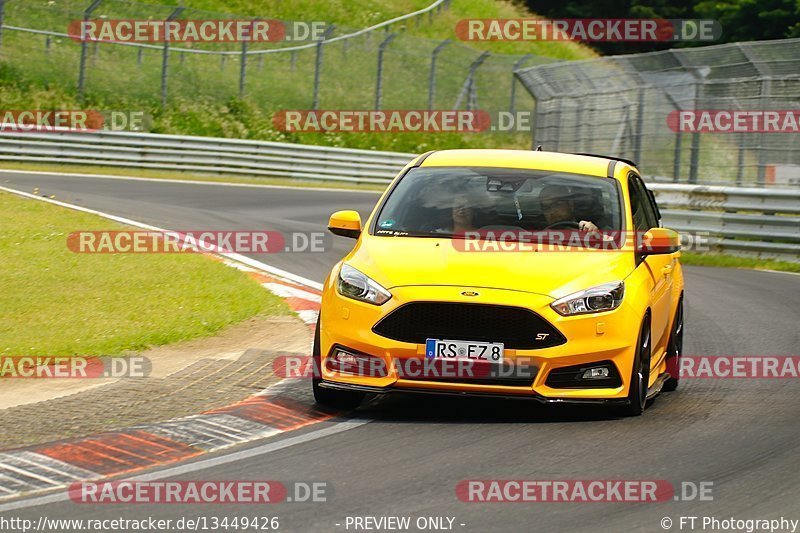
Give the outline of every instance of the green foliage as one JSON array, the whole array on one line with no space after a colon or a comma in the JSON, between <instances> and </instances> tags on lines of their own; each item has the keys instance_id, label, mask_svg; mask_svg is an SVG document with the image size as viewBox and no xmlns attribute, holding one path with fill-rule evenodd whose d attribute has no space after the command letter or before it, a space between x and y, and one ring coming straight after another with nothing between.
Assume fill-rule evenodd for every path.
<instances>
[{"instance_id":1,"label":"green foliage","mask_svg":"<svg viewBox=\"0 0 800 533\"><path fill-rule=\"evenodd\" d=\"M721 24L723 32L721 39L714 43L696 42L679 43L678 46L697 46L742 41L765 40L800 37L800 3L796 0L601 0L526 0L528 7L549 18L630 18L693 19L714 19ZM592 43L593 47L607 54L630 53L670 48L676 43Z\"/></svg>"}]
</instances>

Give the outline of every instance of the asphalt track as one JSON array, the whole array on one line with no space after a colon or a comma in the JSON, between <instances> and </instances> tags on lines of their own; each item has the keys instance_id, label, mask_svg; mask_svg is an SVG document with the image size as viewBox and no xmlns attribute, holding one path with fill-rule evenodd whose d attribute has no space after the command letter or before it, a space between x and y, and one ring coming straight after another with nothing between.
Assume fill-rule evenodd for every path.
<instances>
[{"instance_id":1,"label":"asphalt track","mask_svg":"<svg viewBox=\"0 0 800 533\"><path fill-rule=\"evenodd\" d=\"M169 479L267 479L283 481L326 481L332 494L326 503L284 503L273 506L199 506L83 505L59 501L2 513L5 517L116 518L223 516L279 516L282 531L346 531L347 516L412 516L454 516L454 531L662 531L662 517L673 519L672 530L678 531L680 516L750 519L800 518L800 422L800 380L684 379L678 392L660 395L641 418L609 418L602 409L545 408L526 402L447 398L395 397L372 403L352 415L353 425L327 435L319 431L336 423L326 423L292 434L303 438L264 449L264 441L185 465L185 472L169 474ZM273 229L283 231L317 231L324 227L330 212L350 207L366 215L377 197L373 194L295 189L236 187L2 173L0 184L28 192L38 186L42 195L171 229ZM800 275L697 267L686 267L686 353L694 355L798 355L800 343L798 302ZM463 503L456 498L455 485L465 479L665 479L677 487L683 482L713 482L713 501L674 501L659 503ZM351 240L336 238L334 248L326 253L253 256L267 263L320 282L327 269L346 252ZM252 448L241 458L225 456Z\"/></svg>"}]
</instances>

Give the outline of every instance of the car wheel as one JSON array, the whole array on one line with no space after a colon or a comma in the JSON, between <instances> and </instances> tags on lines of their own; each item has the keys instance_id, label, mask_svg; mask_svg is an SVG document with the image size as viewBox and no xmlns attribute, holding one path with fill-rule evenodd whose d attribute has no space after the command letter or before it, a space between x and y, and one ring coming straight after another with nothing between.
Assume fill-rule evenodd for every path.
<instances>
[{"instance_id":1,"label":"car wheel","mask_svg":"<svg viewBox=\"0 0 800 533\"><path fill-rule=\"evenodd\" d=\"M648 315L643 322L638 338L637 347L631 377L631 385L629 389L628 399L628 404L623 408L622 413L626 416L640 416L644 411L646 405L650 370L651 340L651 335L650 320Z\"/></svg>"},{"instance_id":2,"label":"car wheel","mask_svg":"<svg viewBox=\"0 0 800 533\"><path fill-rule=\"evenodd\" d=\"M679 383L680 365L680 359L682 355L683 347L684 318L683 307L683 297L679 301L673 326L668 343L667 370L671 377L666 380L662 390L669 392L677 389Z\"/></svg>"},{"instance_id":3,"label":"car wheel","mask_svg":"<svg viewBox=\"0 0 800 533\"><path fill-rule=\"evenodd\" d=\"M314 375L312 379L312 388L315 401L317 404L338 409L354 409L359 406L365 397L365 393L357 391L344 391L332 389L327 389L320 386L321 378L322 369L321 364L320 333L320 323L318 318L315 330L315 334L312 354L314 366Z\"/></svg>"}]
</instances>

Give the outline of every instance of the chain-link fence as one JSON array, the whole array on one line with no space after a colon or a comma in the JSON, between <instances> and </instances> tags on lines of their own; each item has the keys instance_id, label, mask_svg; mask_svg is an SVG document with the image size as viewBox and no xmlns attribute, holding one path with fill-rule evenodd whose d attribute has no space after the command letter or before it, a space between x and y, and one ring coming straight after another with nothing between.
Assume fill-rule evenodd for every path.
<instances>
[{"instance_id":1,"label":"chain-link fence","mask_svg":"<svg viewBox=\"0 0 800 533\"><path fill-rule=\"evenodd\" d=\"M521 69L516 75L535 100L533 143L547 150L612 154L633 159L646 174L666 181L739 185L780 185L800 186L800 136L790 123L780 132L696 132L691 128L677 128L677 111L764 111L769 110L800 111L800 39L730 44L560 63Z\"/></svg>"},{"instance_id":2,"label":"chain-link fence","mask_svg":"<svg viewBox=\"0 0 800 533\"><path fill-rule=\"evenodd\" d=\"M242 20L242 16L173 6L151 5L125 0L0 0L1 24L0 59L19 79L30 80L45 86L71 80L79 95L90 95L93 101L109 102L155 100L164 105L182 98L226 102L235 97L244 97L267 110L325 108L348 109L481 109L489 112L531 107L532 101L526 92L516 90L513 71L521 66L553 62L548 58L534 56L488 55L459 42L430 39L408 34L409 27L431 25L438 13L449 7L449 0L439 0L415 14L367 30L326 25L325 40L299 43L159 43L79 42L66 32L70 24L83 19L120 20ZM294 21L282 21L289 28Z\"/></svg>"},{"instance_id":3,"label":"chain-link fence","mask_svg":"<svg viewBox=\"0 0 800 533\"><path fill-rule=\"evenodd\" d=\"M126 0L0 0L0 66L3 76L44 86L70 87L96 105L120 108L202 102L227 103L242 97L266 112L288 109L479 109L492 113L534 110L533 140L548 150L605 153L634 158L646 174L671 182L800 185L800 144L797 133L696 133L672 130L667 121L673 111L712 109L745 110L800 110L800 40L745 43L567 62L531 55L505 55L484 53L461 42L423 38L407 29L431 24L450 0L438 0L425 9L369 28L347 28L325 24L325 40L296 43L139 43L81 42L67 35L70 24L83 19L122 20L242 20L242 16L173 6L152 5ZM282 21L289 28L294 21Z\"/></svg>"}]
</instances>

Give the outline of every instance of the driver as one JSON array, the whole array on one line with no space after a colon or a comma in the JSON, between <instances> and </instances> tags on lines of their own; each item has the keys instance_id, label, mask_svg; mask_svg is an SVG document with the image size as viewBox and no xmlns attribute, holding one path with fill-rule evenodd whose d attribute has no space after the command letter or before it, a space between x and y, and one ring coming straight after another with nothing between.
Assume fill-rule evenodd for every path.
<instances>
[{"instance_id":1,"label":"driver","mask_svg":"<svg viewBox=\"0 0 800 533\"><path fill-rule=\"evenodd\" d=\"M453 232L457 234L469 231L475 230L473 219L474 217L474 209L475 203L469 194L461 193L454 196L451 212Z\"/></svg>"},{"instance_id":2,"label":"driver","mask_svg":"<svg viewBox=\"0 0 800 533\"><path fill-rule=\"evenodd\" d=\"M599 232L599 227L592 222L587 220L578 220L574 212L574 204L569 187L557 184L551 184L542 188L539 195L539 200L548 228L560 223L570 222L576 225L579 230L589 232Z\"/></svg>"}]
</instances>

